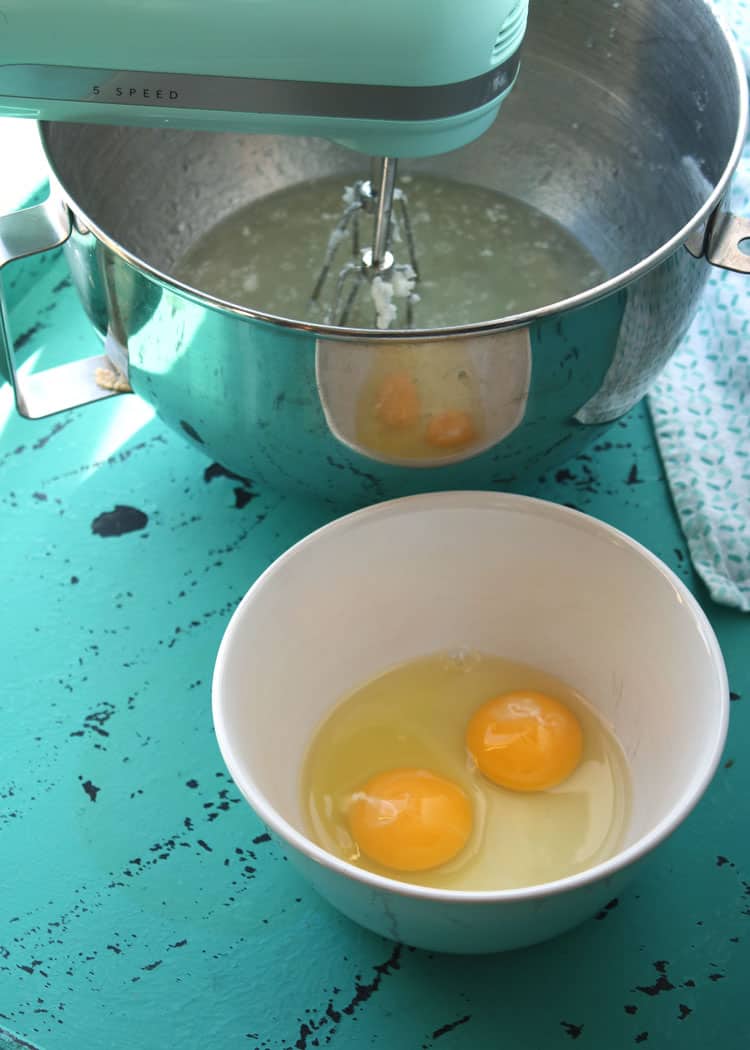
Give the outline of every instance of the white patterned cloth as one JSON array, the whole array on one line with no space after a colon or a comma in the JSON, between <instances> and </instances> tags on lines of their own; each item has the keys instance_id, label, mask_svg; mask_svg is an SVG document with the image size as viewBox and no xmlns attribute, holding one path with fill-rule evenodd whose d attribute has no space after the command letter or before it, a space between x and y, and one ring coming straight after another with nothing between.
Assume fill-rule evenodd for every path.
<instances>
[{"instance_id":1,"label":"white patterned cloth","mask_svg":"<svg viewBox=\"0 0 750 1050\"><path fill-rule=\"evenodd\" d=\"M715 601L750 612L750 277L717 269L712 273L696 317L682 345L650 391L649 404L658 444L676 507L694 565ZM743 44L746 61L750 53L750 0L717 0L715 5ZM731 211L750 217L750 147L749 143L734 180L730 201Z\"/></svg>"}]
</instances>

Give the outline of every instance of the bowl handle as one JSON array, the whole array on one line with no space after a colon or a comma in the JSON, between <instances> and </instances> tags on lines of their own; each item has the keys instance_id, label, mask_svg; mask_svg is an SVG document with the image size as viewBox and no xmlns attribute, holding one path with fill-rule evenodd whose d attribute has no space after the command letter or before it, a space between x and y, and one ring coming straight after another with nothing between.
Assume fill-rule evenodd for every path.
<instances>
[{"instance_id":1,"label":"bowl handle","mask_svg":"<svg viewBox=\"0 0 750 1050\"><path fill-rule=\"evenodd\" d=\"M105 343L105 349L113 351L30 374L22 374L16 369L13 343L2 291L2 269L7 263L60 247L71 236L72 224L70 212L62 202L50 197L44 203L0 217L0 365L5 359L9 379L12 384L19 413L30 420L40 418L129 391L129 387L112 363L123 356L116 346ZM100 385L102 377L115 376L110 388Z\"/></svg>"},{"instance_id":2,"label":"bowl handle","mask_svg":"<svg viewBox=\"0 0 750 1050\"><path fill-rule=\"evenodd\" d=\"M741 273L750 273L750 219L728 212L716 211L711 219L705 242L705 255L708 262L721 268Z\"/></svg>"}]
</instances>

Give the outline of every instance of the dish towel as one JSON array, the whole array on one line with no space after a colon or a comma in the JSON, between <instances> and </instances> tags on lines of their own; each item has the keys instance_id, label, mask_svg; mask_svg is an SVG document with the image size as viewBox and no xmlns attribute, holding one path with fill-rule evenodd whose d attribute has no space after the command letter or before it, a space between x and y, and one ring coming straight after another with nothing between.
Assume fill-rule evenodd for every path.
<instances>
[{"instance_id":1,"label":"dish towel","mask_svg":"<svg viewBox=\"0 0 750 1050\"><path fill-rule=\"evenodd\" d=\"M660 453L694 567L715 601L750 612L750 276L714 269L705 291L696 318L681 346L649 392L649 405ZM750 55L750 0L723 0L714 4L740 40L747 60ZM750 143L746 148L735 177L729 203L733 212L750 217Z\"/></svg>"}]
</instances>

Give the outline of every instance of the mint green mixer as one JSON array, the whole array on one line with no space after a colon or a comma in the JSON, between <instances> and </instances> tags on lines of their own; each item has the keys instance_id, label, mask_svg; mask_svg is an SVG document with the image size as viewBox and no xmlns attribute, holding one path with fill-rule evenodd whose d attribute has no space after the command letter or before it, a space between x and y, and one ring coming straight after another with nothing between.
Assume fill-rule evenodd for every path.
<instances>
[{"instance_id":1,"label":"mint green mixer","mask_svg":"<svg viewBox=\"0 0 750 1050\"><path fill-rule=\"evenodd\" d=\"M466 6L450 1L381 0L379 4L359 4L346 0L237 0L216 8L196 0L159 0L136 6L129 0L76 0L63 4L46 0L5 0L0 11L0 115L69 122L116 124L323 137L379 159L370 179L357 184L356 197L343 217L336 236L355 226L360 210L374 216L371 247L360 250L358 230L353 229L355 257L341 272L331 311L342 324L358 286L368 276L389 274L394 268L416 277L418 270L409 236L409 263L396 267L388 247L397 158L435 155L462 147L487 131L517 76L529 0L474 0ZM326 258L312 298L319 298L333 259ZM408 234L408 216L402 199L402 218ZM347 278L354 278L352 291L344 290Z\"/></svg>"}]
</instances>

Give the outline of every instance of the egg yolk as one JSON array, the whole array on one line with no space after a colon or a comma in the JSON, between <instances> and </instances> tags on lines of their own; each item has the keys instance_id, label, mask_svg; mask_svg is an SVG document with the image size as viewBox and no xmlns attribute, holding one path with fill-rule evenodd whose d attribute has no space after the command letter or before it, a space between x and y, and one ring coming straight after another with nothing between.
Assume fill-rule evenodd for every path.
<instances>
[{"instance_id":1,"label":"egg yolk","mask_svg":"<svg viewBox=\"0 0 750 1050\"><path fill-rule=\"evenodd\" d=\"M435 415L431 418L426 431L426 439L430 444L442 448L459 448L471 442L477 436L471 415L465 411L449 410Z\"/></svg>"},{"instance_id":2,"label":"egg yolk","mask_svg":"<svg viewBox=\"0 0 750 1050\"><path fill-rule=\"evenodd\" d=\"M389 427L399 428L411 426L419 419L421 408L419 396L415 380L405 371L398 371L390 374L385 378L379 390L375 408L379 419Z\"/></svg>"},{"instance_id":3,"label":"egg yolk","mask_svg":"<svg viewBox=\"0 0 750 1050\"><path fill-rule=\"evenodd\" d=\"M569 709L555 699L534 691L516 691L489 700L476 711L467 727L466 744L480 771L498 785L516 791L530 792L552 788L567 778L580 762L583 745L583 733L579 722Z\"/></svg>"},{"instance_id":4,"label":"egg yolk","mask_svg":"<svg viewBox=\"0 0 750 1050\"><path fill-rule=\"evenodd\" d=\"M467 842L472 829L472 813L470 801L458 785L425 769L402 768L383 772L374 776L353 795L348 817L351 832L361 852L380 865L404 872L422 871L439 866L456 856Z\"/></svg>"}]
</instances>

